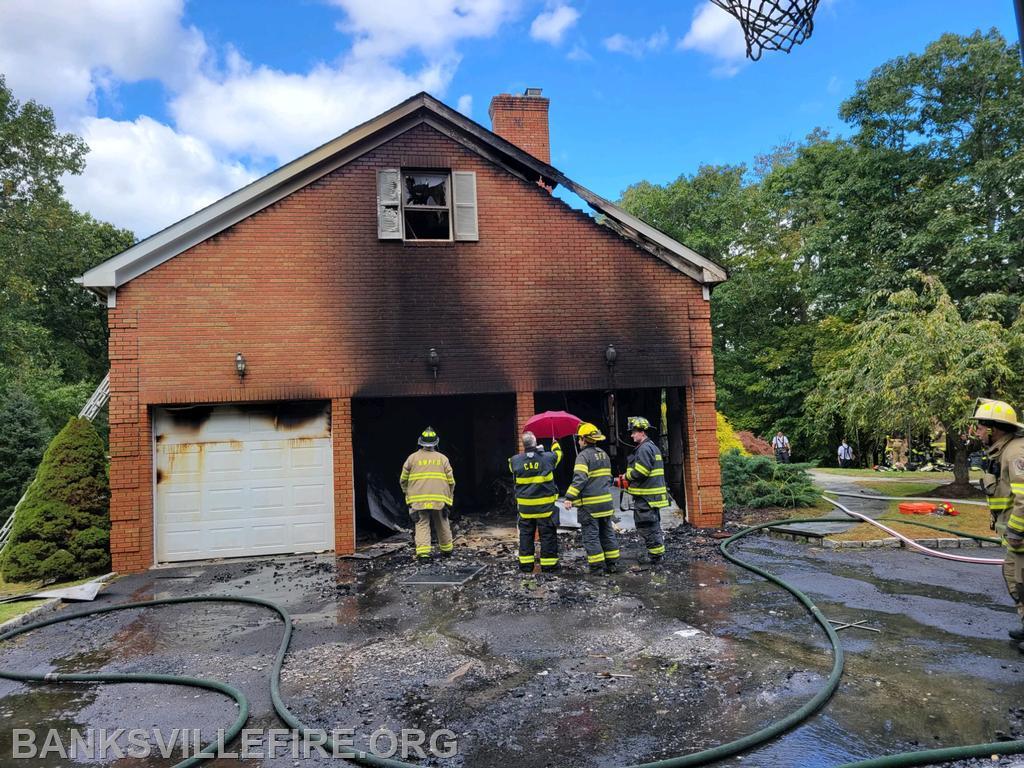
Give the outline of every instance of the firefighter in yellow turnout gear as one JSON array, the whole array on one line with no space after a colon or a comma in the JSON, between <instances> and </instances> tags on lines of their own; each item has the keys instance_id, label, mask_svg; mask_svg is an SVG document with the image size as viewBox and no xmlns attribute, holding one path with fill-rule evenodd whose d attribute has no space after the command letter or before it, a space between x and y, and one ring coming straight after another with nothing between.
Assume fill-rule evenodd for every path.
<instances>
[{"instance_id":1,"label":"firefighter in yellow turnout gear","mask_svg":"<svg viewBox=\"0 0 1024 768\"><path fill-rule=\"evenodd\" d=\"M656 444L647 434L651 429L651 423L644 417L629 417L628 426L637 449L624 477L634 501L634 517L637 531L646 543L649 560L653 565L659 563L665 553L664 536L661 524L661 510L669 505L662 455Z\"/></svg>"},{"instance_id":2,"label":"firefighter in yellow turnout gear","mask_svg":"<svg viewBox=\"0 0 1024 768\"><path fill-rule=\"evenodd\" d=\"M437 535L441 557L450 557L453 551L453 542L447 508L452 505L455 482L451 465L448 458L436 449L439 442L438 434L428 426L418 439L419 450L409 456L404 463L400 478L400 483L410 510L410 515L415 523L415 555L419 562L430 562L432 557L431 530L432 521Z\"/></svg>"},{"instance_id":3,"label":"firefighter in yellow turnout gear","mask_svg":"<svg viewBox=\"0 0 1024 768\"><path fill-rule=\"evenodd\" d=\"M518 516L519 542L519 568L524 573L532 572L536 561L534 541L535 534L539 533L540 543L540 563L542 572L553 572L559 569L559 559L557 533L558 521L556 504L558 492L553 473L563 457L560 444L554 439L551 453L544 451L532 432L524 432L522 436L523 451L509 459L509 467L514 479Z\"/></svg>"},{"instance_id":4,"label":"firefighter in yellow turnout gear","mask_svg":"<svg viewBox=\"0 0 1024 768\"><path fill-rule=\"evenodd\" d=\"M612 483L611 462L608 454L596 445L607 438L592 424L584 422L579 427L576 434L580 450L575 463L573 479L566 493L565 507L569 508L576 502L583 541L591 573L618 572L619 547L612 520L614 507L611 489Z\"/></svg>"},{"instance_id":5,"label":"firefighter in yellow turnout gear","mask_svg":"<svg viewBox=\"0 0 1024 768\"><path fill-rule=\"evenodd\" d=\"M1018 642L1018 650L1024 653L1024 425L1019 420L1015 410L1005 402L978 398L973 418L977 420L979 436L985 444L987 460L981 484L987 496L994 530L998 531L1005 548L1003 573L1007 588L1022 622L1021 627L1010 630L1010 637Z\"/></svg>"}]
</instances>

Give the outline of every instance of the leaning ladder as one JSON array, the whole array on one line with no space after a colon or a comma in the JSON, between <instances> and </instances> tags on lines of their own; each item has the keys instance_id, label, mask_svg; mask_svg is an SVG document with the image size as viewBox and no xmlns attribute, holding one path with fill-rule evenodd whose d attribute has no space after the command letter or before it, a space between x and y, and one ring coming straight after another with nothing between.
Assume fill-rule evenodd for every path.
<instances>
[{"instance_id":1,"label":"leaning ladder","mask_svg":"<svg viewBox=\"0 0 1024 768\"><path fill-rule=\"evenodd\" d=\"M80 412L78 418L85 418L91 422L107 403L110 395L109 386L109 372L101 382ZM0 553L2 553L10 537L17 511L28 493L27 489L9 517L0 528Z\"/></svg>"}]
</instances>

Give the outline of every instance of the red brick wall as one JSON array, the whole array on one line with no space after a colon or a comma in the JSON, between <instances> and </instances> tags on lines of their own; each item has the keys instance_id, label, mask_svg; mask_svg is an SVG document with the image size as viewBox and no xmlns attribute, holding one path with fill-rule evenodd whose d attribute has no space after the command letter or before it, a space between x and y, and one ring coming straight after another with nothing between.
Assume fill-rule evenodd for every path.
<instances>
[{"instance_id":1,"label":"red brick wall","mask_svg":"<svg viewBox=\"0 0 1024 768\"><path fill-rule=\"evenodd\" d=\"M331 399L333 408L336 534L339 552L353 548L350 400L353 396L410 395L606 388L605 346L612 342L618 351L617 387L687 386L688 450L686 475L692 523L718 524L721 508L714 423L714 391L709 312L699 285L531 184L522 181L423 124L348 165L121 287L110 315L113 558L116 570L127 572L150 566L153 552L152 449L148 411L150 405L294 399ZM404 165L476 171L478 187L480 242L427 245L376 239L375 169ZM436 383L425 360L429 347L437 348L442 363ZM245 354L248 372L241 383L233 369L236 351Z\"/></svg>"}]
</instances>

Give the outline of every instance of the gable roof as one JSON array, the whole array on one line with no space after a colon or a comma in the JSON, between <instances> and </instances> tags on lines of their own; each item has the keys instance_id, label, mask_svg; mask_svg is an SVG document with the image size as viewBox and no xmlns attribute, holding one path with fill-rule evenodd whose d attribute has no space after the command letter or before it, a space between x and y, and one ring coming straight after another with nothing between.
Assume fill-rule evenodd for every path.
<instances>
[{"instance_id":1,"label":"gable roof","mask_svg":"<svg viewBox=\"0 0 1024 768\"><path fill-rule=\"evenodd\" d=\"M703 285L712 285L728 279L725 269L565 176L559 171L429 95L424 91L242 188L141 241L88 271L75 282L105 297L116 288L281 199L421 123L426 123L530 183L542 180L547 186L563 185L603 216L599 222Z\"/></svg>"}]
</instances>

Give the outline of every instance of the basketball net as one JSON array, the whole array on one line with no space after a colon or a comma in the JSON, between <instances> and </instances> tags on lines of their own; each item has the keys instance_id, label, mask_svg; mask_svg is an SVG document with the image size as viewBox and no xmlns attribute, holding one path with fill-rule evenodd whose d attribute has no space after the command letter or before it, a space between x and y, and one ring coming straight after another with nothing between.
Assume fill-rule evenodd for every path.
<instances>
[{"instance_id":1,"label":"basketball net","mask_svg":"<svg viewBox=\"0 0 1024 768\"><path fill-rule=\"evenodd\" d=\"M804 42L813 33L813 19L819 0L710 0L715 4L733 16L740 22L746 42L746 53L751 60L758 60L764 50L779 50L789 53L793 46Z\"/></svg>"}]
</instances>

